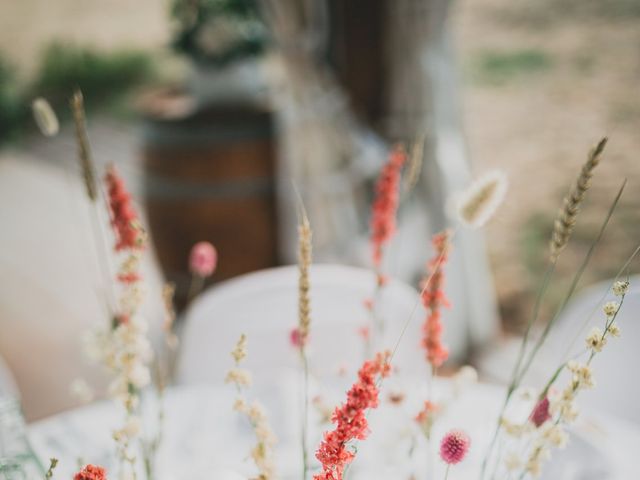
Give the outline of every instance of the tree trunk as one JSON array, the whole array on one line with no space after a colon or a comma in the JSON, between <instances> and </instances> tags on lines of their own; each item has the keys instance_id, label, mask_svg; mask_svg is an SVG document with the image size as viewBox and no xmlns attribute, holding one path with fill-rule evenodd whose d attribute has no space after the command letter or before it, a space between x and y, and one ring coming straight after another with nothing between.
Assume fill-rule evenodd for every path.
<instances>
[{"instance_id":1,"label":"tree trunk","mask_svg":"<svg viewBox=\"0 0 640 480\"><path fill-rule=\"evenodd\" d=\"M450 223L446 214L447 198L468 184L471 176L459 114L456 70L447 21L450 4L448 0L350 0L346 2L331 0L329 58L338 71L335 77L326 73L326 65L318 67L318 51L304 50L304 33L295 40L289 37L281 53L288 76L281 86L287 100L282 114L285 151L283 171L303 188L303 198L311 208L311 219L320 242L315 259L334 260L337 256L354 263L368 265L367 243L370 199L363 200L385 158L385 150L397 142L412 142L418 135L425 134L423 170L415 192L400 210L400 229L388 251L387 266L389 273L416 284L429 254L429 237ZM448 293L456 307L449 314L447 340L458 359L473 346L486 342L497 330L495 301L482 236L462 229L455 237L455 253L448 268ZM294 262L295 229L286 224L284 236L291 237L283 253ZM286 210L281 217L292 217L291 203L293 196L284 192L282 204ZM305 115L296 117L295 111Z\"/></svg>"}]
</instances>

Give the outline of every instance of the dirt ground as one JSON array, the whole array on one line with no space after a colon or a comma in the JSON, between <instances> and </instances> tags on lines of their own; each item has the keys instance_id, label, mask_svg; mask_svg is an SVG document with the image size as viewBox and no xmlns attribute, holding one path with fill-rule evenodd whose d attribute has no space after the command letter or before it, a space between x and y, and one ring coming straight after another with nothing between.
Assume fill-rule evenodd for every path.
<instances>
[{"instance_id":1,"label":"dirt ground","mask_svg":"<svg viewBox=\"0 0 640 480\"><path fill-rule=\"evenodd\" d=\"M531 291L544 268L551 223L565 192L577 174L590 146L604 136L610 137L605 157L595 176L571 245L560 264L560 279L566 279L575 272L623 179L629 179L624 196L585 279L585 283L612 275L640 241L640 213L636 207L640 199L640 64L640 1L611 0L574 2L570 0L527 2L523 0L476 0L457 2L453 17L459 64L463 72L463 113L470 154L478 170L499 166L509 172L511 188L504 207L487 232L500 302L508 326L516 325L531 301ZM558 301L564 291L552 288L552 300Z\"/></svg>"},{"instance_id":2,"label":"dirt ground","mask_svg":"<svg viewBox=\"0 0 640 480\"><path fill-rule=\"evenodd\" d=\"M0 53L22 69L28 72L34 68L43 47L52 40L65 40L81 42L100 48L154 48L167 42L169 37L168 0L22 0L0 0Z\"/></svg>"},{"instance_id":3,"label":"dirt ground","mask_svg":"<svg viewBox=\"0 0 640 480\"><path fill-rule=\"evenodd\" d=\"M517 324L532 297L529 293L544 267L549 231L561 199L579 169L590 146L605 134L610 138L603 164L599 167L573 242L560 267L560 278L567 278L576 268L624 176L629 180L623 200L585 282L611 275L640 240L640 215L634 207L640 200L640 134L640 0L460 0L455 2L452 18L463 85L463 113L470 154L478 170L502 166L511 176L511 188L506 204L488 230L490 250L502 311L509 327ZM146 0L131 2L124 0L0 0L0 51L27 71L34 66L42 44L56 37L78 40L102 47L125 47L161 48L169 37L168 1ZM552 289L556 302L562 290Z\"/></svg>"}]
</instances>

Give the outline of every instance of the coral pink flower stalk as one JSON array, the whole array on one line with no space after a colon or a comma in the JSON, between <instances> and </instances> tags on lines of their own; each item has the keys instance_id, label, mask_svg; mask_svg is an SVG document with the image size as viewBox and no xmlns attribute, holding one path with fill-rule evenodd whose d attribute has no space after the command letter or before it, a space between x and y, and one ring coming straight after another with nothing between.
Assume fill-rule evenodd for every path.
<instances>
[{"instance_id":1,"label":"coral pink flower stalk","mask_svg":"<svg viewBox=\"0 0 640 480\"><path fill-rule=\"evenodd\" d=\"M105 469L99 466L88 464L82 470L75 474L74 480L107 480L106 471Z\"/></svg>"},{"instance_id":2,"label":"coral pink flower stalk","mask_svg":"<svg viewBox=\"0 0 640 480\"><path fill-rule=\"evenodd\" d=\"M396 214L399 203L399 188L401 171L406 159L406 154L402 148L396 147L392 152L387 163L383 168L380 174L375 188L376 194L372 208L371 229L371 242L373 249L373 263L377 270L382 260L382 253L384 245L390 240L396 229Z\"/></svg>"},{"instance_id":3,"label":"coral pink flower stalk","mask_svg":"<svg viewBox=\"0 0 640 480\"><path fill-rule=\"evenodd\" d=\"M470 440L468 435L464 431L458 430L451 430L442 439L440 447L440 455L443 461L449 465L456 464L462 461L466 455L470 446Z\"/></svg>"},{"instance_id":4,"label":"coral pink flower stalk","mask_svg":"<svg viewBox=\"0 0 640 480\"><path fill-rule=\"evenodd\" d=\"M193 274L205 278L211 276L214 272L217 265L217 252L214 246L210 242L202 241L195 244L192 248L190 253L189 262L190 269Z\"/></svg>"},{"instance_id":5,"label":"coral pink flower stalk","mask_svg":"<svg viewBox=\"0 0 640 480\"><path fill-rule=\"evenodd\" d=\"M389 353L378 353L374 360L365 362L358 373L358 380L347 393L347 401L335 410L332 417L332 421L336 426L333 431L325 432L324 437L316 453L316 458L322 463L322 473L313 476L313 480L341 480L346 466L353 460L355 453L347 448L348 442L355 440L363 440L369 435L368 424L365 415L365 410L378 407L378 397L379 391L376 385L378 376L385 377L390 374Z\"/></svg>"},{"instance_id":6,"label":"coral pink flower stalk","mask_svg":"<svg viewBox=\"0 0 640 480\"><path fill-rule=\"evenodd\" d=\"M138 215L131 201L131 197L127 190L123 180L118 173L114 166L110 166L106 174L105 180L108 196L108 200L112 224L116 237L115 250L139 250L144 248L145 244L145 237L144 232L139 223Z\"/></svg>"},{"instance_id":7,"label":"coral pink flower stalk","mask_svg":"<svg viewBox=\"0 0 640 480\"><path fill-rule=\"evenodd\" d=\"M450 245L450 232L446 230L434 235L432 239L432 244L435 250L435 254L428 264L429 283L422 293L422 301L427 311L427 317L423 326L423 336L422 345L425 349L427 361L435 368L439 367L447 360L449 352L442 342L443 327L441 321L441 308L449 305L443 290L444 278L443 266L447 262Z\"/></svg>"}]
</instances>

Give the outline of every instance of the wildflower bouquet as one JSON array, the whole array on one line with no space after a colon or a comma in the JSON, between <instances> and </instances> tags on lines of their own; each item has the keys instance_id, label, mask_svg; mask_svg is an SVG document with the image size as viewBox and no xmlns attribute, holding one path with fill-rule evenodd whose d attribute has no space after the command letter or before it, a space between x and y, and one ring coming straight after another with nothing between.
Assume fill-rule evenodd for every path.
<instances>
[{"instance_id":1,"label":"wildflower bouquet","mask_svg":"<svg viewBox=\"0 0 640 480\"><path fill-rule=\"evenodd\" d=\"M401 478L451 478L487 480L528 479L540 476L553 448L564 448L569 438L567 429L578 415L576 401L582 391L595 387L591 366L601 351L621 333L617 318L629 288L628 270L640 247L633 252L610 287L617 300L603 304L601 326L592 328L579 355L564 359L523 405L521 398L523 380L557 322L561 309L568 304L624 190L623 183L588 253L580 265L558 312L544 322L538 318L558 260L567 246L595 169L601 160L606 142L604 138L592 149L576 181L567 194L551 234L549 264L524 336L498 415L490 431L478 432L461 425L443 430L439 423L456 398L457 381L475 379L475 371L467 366L449 381L437 378L449 354L444 338L443 308L451 308L445 294L447 261L456 252L453 248L458 228L479 228L492 217L507 192L507 179L498 170L478 179L454 201L460 222L432 236L432 253L415 303L424 307L425 314L419 342L428 376L411 379L420 397L419 407L393 418L407 423L410 440L404 462L411 467L393 474ZM299 356L304 394L302 400L299 449L302 467L297 480L339 480L358 476L358 467L352 467L370 433L376 433L378 408L412 407L406 400L405 391L385 390L398 373L393 361L399 349L406 348L403 337L413 318L402 319L399 337L385 346L385 321L378 311L379 296L388 283L383 261L390 240L395 233L402 186L410 190L420 164L419 148L413 148L410 159L400 147L393 150L378 179L371 220L372 263L376 281L372 298L364 301L371 321L362 331L366 356L342 402L328 411L317 398L310 399L310 360L307 349L313 342L313 316L309 270L312 263L312 228L301 201L299 210L298 323L287 333ZM113 431L119 465L114 474L117 478L137 478L140 462L148 480L163 476L152 467L161 439L163 412L158 413L158 430L153 438L143 434L140 422L140 391L151 382L150 365L154 360L146 334L147 323L138 314L141 293L138 263L147 241L123 182L114 169L108 169L105 178L106 198L115 240L114 251L123 258L115 278L115 288L108 295L112 321L94 340L94 355L111 371L113 378L111 393L124 409L124 422ZM242 335L231 352L234 363L225 380L237 393L231 408L249 424L256 440L248 456L255 465L254 479L269 480L280 478L276 467L277 443L266 409L258 402L247 400L252 375L242 366L247 353L247 335ZM95 205L99 195L85 131L80 94L75 95L73 102L78 134L79 156L90 202ZM196 244L191 257L194 293L214 270L218 255L210 244ZM311 446L311 409L323 410L327 428L315 448ZM75 480L105 480L107 473L102 467L87 464L76 475ZM172 331L171 287L165 290L167 344L175 348L176 338ZM46 117L52 113L40 103L34 105L40 124L47 126ZM474 450L477 465L459 470ZM376 466L365 478L383 478ZM57 461L53 460L45 478L52 478ZM167 378L157 383L160 396ZM407 170L409 179L402 184L403 169ZM477 411L474 415L485 416L493 413ZM415 462L416 454L427 461ZM537 324L542 328L534 339Z\"/></svg>"}]
</instances>

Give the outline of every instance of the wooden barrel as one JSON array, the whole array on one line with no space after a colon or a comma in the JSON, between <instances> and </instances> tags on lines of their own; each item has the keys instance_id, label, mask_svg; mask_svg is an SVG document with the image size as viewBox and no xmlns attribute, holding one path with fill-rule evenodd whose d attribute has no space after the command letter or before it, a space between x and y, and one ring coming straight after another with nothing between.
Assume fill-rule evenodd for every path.
<instances>
[{"instance_id":1,"label":"wooden barrel","mask_svg":"<svg viewBox=\"0 0 640 480\"><path fill-rule=\"evenodd\" d=\"M191 247L198 241L209 241L216 246L219 254L218 267L210 282L277 265L277 232L275 186L275 154L272 117L270 113L254 106L211 106L177 117L147 116L144 125L144 158L145 178L144 193L150 231L161 267L168 280L176 283L176 300L179 305L184 305L189 287L188 257Z\"/></svg>"}]
</instances>

